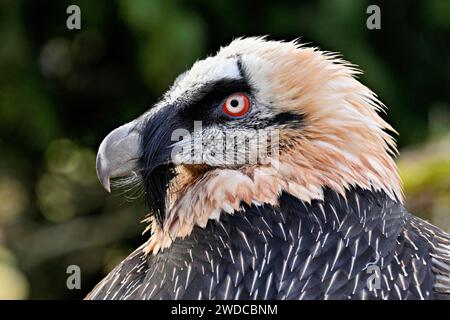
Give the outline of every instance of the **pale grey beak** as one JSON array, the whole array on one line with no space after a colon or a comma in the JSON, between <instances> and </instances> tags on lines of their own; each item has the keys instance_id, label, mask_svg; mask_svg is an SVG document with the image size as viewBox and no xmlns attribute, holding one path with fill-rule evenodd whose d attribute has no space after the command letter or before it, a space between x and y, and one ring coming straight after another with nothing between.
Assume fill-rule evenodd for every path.
<instances>
[{"instance_id":1,"label":"pale grey beak","mask_svg":"<svg viewBox=\"0 0 450 320\"><path fill-rule=\"evenodd\" d=\"M114 130L104 139L99 148L96 161L96 169L98 178L105 189L109 192L111 191L110 184L110 180L113 178L126 177L135 175L138 168L140 155L140 134L135 120Z\"/></svg>"}]
</instances>

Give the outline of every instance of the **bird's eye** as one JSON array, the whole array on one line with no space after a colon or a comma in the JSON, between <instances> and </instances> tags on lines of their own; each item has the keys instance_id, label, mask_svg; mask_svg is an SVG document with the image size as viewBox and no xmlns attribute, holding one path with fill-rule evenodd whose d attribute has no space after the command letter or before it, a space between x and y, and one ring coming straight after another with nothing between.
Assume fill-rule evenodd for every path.
<instances>
[{"instance_id":1,"label":"bird's eye","mask_svg":"<svg viewBox=\"0 0 450 320\"><path fill-rule=\"evenodd\" d=\"M241 117L248 113L248 112L250 108L250 101L247 95L242 93L235 93L227 98L224 102L222 106L222 111L227 115L231 117Z\"/></svg>"}]
</instances>

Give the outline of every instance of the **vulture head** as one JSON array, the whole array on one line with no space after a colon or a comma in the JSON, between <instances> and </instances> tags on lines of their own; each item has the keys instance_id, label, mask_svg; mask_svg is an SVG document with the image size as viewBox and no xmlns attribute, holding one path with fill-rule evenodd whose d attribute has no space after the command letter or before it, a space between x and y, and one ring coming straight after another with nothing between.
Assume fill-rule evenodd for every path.
<instances>
[{"instance_id":1,"label":"vulture head","mask_svg":"<svg viewBox=\"0 0 450 320\"><path fill-rule=\"evenodd\" d=\"M220 49L216 55L197 62L187 71L180 75L160 100L140 117L112 131L101 144L97 156L97 172L102 185L109 191L111 178L125 178L143 183L150 214L147 220L152 234L145 251L155 253L171 244L174 238L188 236L195 226L205 227L209 219L220 219L220 215L238 213L244 205L255 206L268 203L276 207L280 193L285 192L305 202L323 198L323 188L331 188L344 196L347 189L357 186L369 190L382 191L396 201L402 201L401 183L392 156L396 154L395 142L389 133L394 131L378 114L384 107L372 91L356 80L359 70L335 54L292 42L267 41L263 38L246 38L235 40L227 46Z\"/></svg>"}]
</instances>

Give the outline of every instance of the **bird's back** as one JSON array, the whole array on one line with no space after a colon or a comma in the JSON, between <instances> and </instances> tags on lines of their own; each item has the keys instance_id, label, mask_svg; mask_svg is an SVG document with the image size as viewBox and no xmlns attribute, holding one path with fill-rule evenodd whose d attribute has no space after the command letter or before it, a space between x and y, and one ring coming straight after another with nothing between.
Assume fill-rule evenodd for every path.
<instances>
[{"instance_id":1,"label":"bird's back","mask_svg":"<svg viewBox=\"0 0 450 320\"><path fill-rule=\"evenodd\" d=\"M400 203L392 200L384 193L364 190L358 188L348 192L345 199L332 190L326 190L324 199L307 204L287 194L281 196L279 206L273 207L269 205L245 207L243 211L232 215L222 214L220 221L210 220L206 228L196 227L188 237L175 240L170 247L156 254L144 255L142 247L136 250L118 266L88 295L87 299L438 299L448 299L450 295L450 238L443 231L408 213Z\"/></svg>"}]
</instances>

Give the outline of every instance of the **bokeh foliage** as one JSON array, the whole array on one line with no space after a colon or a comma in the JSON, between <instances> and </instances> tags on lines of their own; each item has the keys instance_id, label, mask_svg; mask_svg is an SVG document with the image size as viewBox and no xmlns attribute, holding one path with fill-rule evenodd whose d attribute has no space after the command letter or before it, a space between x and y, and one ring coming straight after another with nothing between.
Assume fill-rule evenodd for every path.
<instances>
[{"instance_id":1,"label":"bokeh foliage","mask_svg":"<svg viewBox=\"0 0 450 320\"><path fill-rule=\"evenodd\" d=\"M81 298L119 261L148 237L140 235L145 208L141 200L127 202L119 191L109 196L102 190L95 177L95 152L103 137L112 129L136 117L154 103L178 74L186 69L196 60L204 57L239 36L267 35L271 38L291 40L298 38L327 50L340 52L364 71L361 80L375 91L389 108L387 118L400 133L399 146L405 151L399 161L410 209L450 231L450 0L396 1L327 0L315 1L268 1L250 2L219 0L212 1L142 0L22 1L0 0L0 298ZM80 5L82 17L82 30L72 31L66 29L66 7L71 4ZM66 288L66 267L73 263L82 268L82 289L70 291ZM366 29L366 6L375 3L381 6L382 30Z\"/></svg>"}]
</instances>

